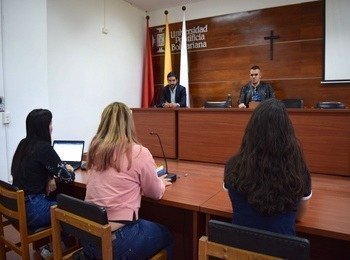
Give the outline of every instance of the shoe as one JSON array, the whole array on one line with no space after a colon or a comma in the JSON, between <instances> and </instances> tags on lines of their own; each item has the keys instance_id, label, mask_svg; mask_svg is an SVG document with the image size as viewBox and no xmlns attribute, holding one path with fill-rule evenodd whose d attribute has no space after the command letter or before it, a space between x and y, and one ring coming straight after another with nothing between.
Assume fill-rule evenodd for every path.
<instances>
[{"instance_id":1,"label":"shoe","mask_svg":"<svg viewBox=\"0 0 350 260\"><path fill-rule=\"evenodd\" d=\"M42 247L41 248L40 254L42 258L46 260L51 259L52 259L53 255L49 245L46 245Z\"/></svg>"}]
</instances>

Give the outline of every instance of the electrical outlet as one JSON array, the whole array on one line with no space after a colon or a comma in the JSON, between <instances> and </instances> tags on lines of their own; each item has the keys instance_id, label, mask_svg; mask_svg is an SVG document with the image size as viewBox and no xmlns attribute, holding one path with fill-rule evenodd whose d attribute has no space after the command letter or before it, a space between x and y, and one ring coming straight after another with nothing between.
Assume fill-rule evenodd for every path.
<instances>
[{"instance_id":1,"label":"electrical outlet","mask_svg":"<svg viewBox=\"0 0 350 260\"><path fill-rule=\"evenodd\" d=\"M102 28L102 33L104 34L108 34L108 29L105 27Z\"/></svg>"},{"instance_id":2,"label":"electrical outlet","mask_svg":"<svg viewBox=\"0 0 350 260\"><path fill-rule=\"evenodd\" d=\"M9 124L10 122L10 113L6 111L2 113L2 120L3 124Z\"/></svg>"}]
</instances>

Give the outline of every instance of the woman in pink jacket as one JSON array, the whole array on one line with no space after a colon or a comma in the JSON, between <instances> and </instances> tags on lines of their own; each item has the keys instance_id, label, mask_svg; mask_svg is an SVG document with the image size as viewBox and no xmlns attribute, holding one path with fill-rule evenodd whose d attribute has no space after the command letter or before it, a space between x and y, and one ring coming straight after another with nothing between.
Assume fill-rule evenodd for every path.
<instances>
[{"instance_id":1,"label":"woman in pink jacket","mask_svg":"<svg viewBox=\"0 0 350 260\"><path fill-rule=\"evenodd\" d=\"M171 233L162 225L141 219L138 214L141 202L141 197L145 196L154 199L161 199L165 191L165 187L171 184L165 177L158 177L156 173L156 165L152 156L148 149L139 144L136 138L131 110L123 103L116 102L107 106L103 111L97 133L93 138L88 151L88 163L87 167L89 176L87 186L85 200L106 208L108 219L112 227L113 259L143 259L148 258L163 248L167 249L169 258L171 258L173 241ZM82 241L84 248L84 253L92 257L101 257L101 252L87 241Z\"/></svg>"}]
</instances>

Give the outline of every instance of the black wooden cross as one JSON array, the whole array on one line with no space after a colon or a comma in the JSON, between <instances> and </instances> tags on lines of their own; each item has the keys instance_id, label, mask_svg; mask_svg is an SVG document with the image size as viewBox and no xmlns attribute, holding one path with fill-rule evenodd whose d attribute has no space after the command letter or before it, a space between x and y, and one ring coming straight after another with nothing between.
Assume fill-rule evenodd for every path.
<instances>
[{"instance_id":1,"label":"black wooden cross","mask_svg":"<svg viewBox=\"0 0 350 260\"><path fill-rule=\"evenodd\" d=\"M278 36L280 35L274 35L274 33L272 29L270 32L270 36L264 37L265 40L270 40L270 60L273 60L273 41L281 37Z\"/></svg>"}]
</instances>

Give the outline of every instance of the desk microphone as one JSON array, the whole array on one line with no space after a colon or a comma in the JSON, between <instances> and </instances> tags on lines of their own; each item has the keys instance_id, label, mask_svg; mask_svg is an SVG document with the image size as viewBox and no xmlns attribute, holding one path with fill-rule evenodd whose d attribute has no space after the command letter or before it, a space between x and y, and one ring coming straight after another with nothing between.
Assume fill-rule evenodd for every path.
<instances>
[{"instance_id":1,"label":"desk microphone","mask_svg":"<svg viewBox=\"0 0 350 260\"><path fill-rule=\"evenodd\" d=\"M155 132L151 132L148 134L152 135L156 135L157 137L162 151L163 157L165 164L165 170L166 178L171 180L169 181L173 182L176 181L177 177L177 175L176 174L172 174L168 172L168 168L167 161L163 147L159 134Z\"/></svg>"}]
</instances>

